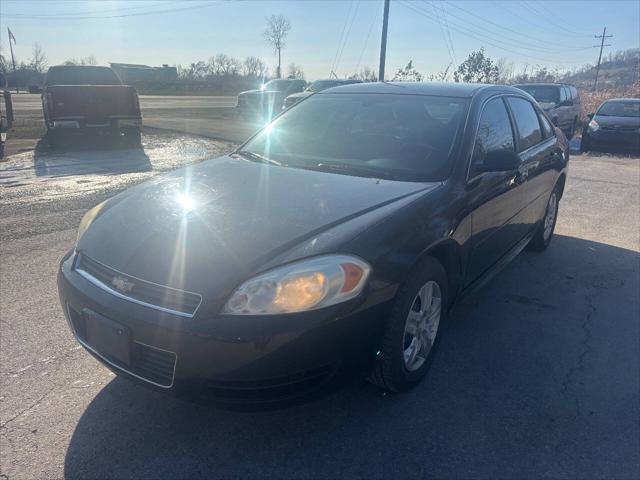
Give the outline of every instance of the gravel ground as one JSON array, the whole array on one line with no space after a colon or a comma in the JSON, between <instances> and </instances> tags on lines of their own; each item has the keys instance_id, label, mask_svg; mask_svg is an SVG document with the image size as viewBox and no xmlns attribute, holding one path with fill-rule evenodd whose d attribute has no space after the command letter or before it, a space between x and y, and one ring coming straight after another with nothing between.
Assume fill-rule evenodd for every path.
<instances>
[{"instance_id":1,"label":"gravel ground","mask_svg":"<svg viewBox=\"0 0 640 480\"><path fill-rule=\"evenodd\" d=\"M85 478L453 478L597 478L636 479L640 477L640 163L638 159L609 156L573 156L554 241L544 254L523 253L487 286L461 304L450 317L426 381L404 395L385 395L358 378L341 389L307 404L270 412L231 412L180 401L117 378L80 348L68 330L57 299L55 275L59 259L73 243L80 216L91 206L125 188L154 175L230 149L231 144L180 136L144 137L144 151L57 154L21 153L0 166L0 479Z\"/></svg>"}]
</instances>

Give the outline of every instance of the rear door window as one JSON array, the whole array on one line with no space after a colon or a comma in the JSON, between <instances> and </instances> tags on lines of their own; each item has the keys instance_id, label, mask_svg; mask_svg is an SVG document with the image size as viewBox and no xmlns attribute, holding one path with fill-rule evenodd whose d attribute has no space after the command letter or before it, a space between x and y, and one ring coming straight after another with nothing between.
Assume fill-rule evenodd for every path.
<instances>
[{"instance_id":1,"label":"rear door window","mask_svg":"<svg viewBox=\"0 0 640 480\"><path fill-rule=\"evenodd\" d=\"M572 99L575 101L573 102L579 101L579 98L577 89L575 86L571 86L568 88L570 88L572 96Z\"/></svg>"},{"instance_id":2,"label":"rear door window","mask_svg":"<svg viewBox=\"0 0 640 480\"><path fill-rule=\"evenodd\" d=\"M483 171L484 160L488 152L501 149L515 150L514 143L514 137L509 116L502 98L494 98L488 102L485 106L481 116L477 133L475 143L469 174L469 178L472 178Z\"/></svg>"},{"instance_id":3,"label":"rear door window","mask_svg":"<svg viewBox=\"0 0 640 480\"><path fill-rule=\"evenodd\" d=\"M545 139L549 138L554 135L554 131L553 128L550 123L547 119L545 115L540 111L537 111L542 131L543 137Z\"/></svg>"},{"instance_id":4,"label":"rear door window","mask_svg":"<svg viewBox=\"0 0 640 480\"><path fill-rule=\"evenodd\" d=\"M567 90L563 87L559 87L560 93L560 103L561 103L565 102L568 98L567 97Z\"/></svg>"},{"instance_id":5,"label":"rear door window","mask_svg":"<svg viewBox=\"0 0 640 480\"><path fill-rule=\"evenodd\" d=\"M542 134L537 113L532 104L528 101L522 98L516 97L508 97L508 102L514 117L515 122L518 130L518 143L519 147L518 151L521 152L541 142L542 138Z\"/></svg>"}]
</instances>

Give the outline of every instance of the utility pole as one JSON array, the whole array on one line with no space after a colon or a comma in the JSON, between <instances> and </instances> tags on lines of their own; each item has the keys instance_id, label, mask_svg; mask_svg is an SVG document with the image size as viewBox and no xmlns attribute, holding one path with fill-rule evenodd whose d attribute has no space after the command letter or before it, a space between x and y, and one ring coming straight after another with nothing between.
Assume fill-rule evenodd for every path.
<instances>
[{"instance_id":1,"label":"utility pole","mask_svg":"<svg viewBox=\"0 0 640 480\"><path fill-rule=\"evenodd\" d=\"M378 81L384 81L385 70L386 52L387 37L388 23L389 12L390 0L384 0L384 9L383 22L381 43L380 58Z\"/></svg>"},{"instance_id":2,"label":"utility pole","mask_svg":"<svg viewBox=\"0 0 640 480\"><path fill-rule=\"evenodd\" d=\"M14 74L16 70L15 58L14 55L12 40L15 44L15 38L9 27L7 27L8 38L9 42L11 56L12 60L12 63Z\"/></svg>"},{"instance_id":3,"label":"utility pole","mask_svg":"<svg viewBox=\"0 0 640 480\"><path fill-rule=\"evenodd\" d=\"M605 45L604 43L605 39L613 37L613 35L606 35L606 27L605 25L602 35L595 35L595 38L600 38L601 40L599 56L596 69L596 74L593 89L594 93L597 91L597 87L599 72L601 61L603 49L604 46L612 46L609 44ZM595 45L594 48L598 48L598 45Z\"/></svg>"}]
</instances>

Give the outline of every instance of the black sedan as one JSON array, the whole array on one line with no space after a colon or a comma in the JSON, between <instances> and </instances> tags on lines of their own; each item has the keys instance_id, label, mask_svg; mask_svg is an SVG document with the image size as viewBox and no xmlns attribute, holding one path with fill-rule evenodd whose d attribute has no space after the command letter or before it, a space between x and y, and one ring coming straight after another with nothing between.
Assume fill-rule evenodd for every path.
<instances>
[{"instance_id":1,"label":"black sedan","mask_svg":"<svg viewBox=\"0 0 640 480\"><path fill-rule=\"evenodd\" d=\"M582 151L598 150L629 151L640 154L640 98L620 98L609 100L603 103L594 114L589 115L590 121L584 129L582 134L581 147Z\"/></svg>"},{"instance_id":2,"label":"black sedan","mask_svg":"<svg viewBox=\"0 0 640 480\"><path fill-rule=\"evenodd\" d=\"M188 167L127 190L90 210L81 222L76 246L62 259L58 279L60 300L76 338L90 353L118 374L173 391L209 389L223 399L272 400L311 391L347 367L368 368L371 380L388 391L403 391L417 384L425 375L451 305L514 258L525 246L543 251L551 240L566 179L568 157L566 140L527 94L515 88L495 86L379 83L344 86L318 93L285 112L231 154Z\"/></svg>"}]
</instances>

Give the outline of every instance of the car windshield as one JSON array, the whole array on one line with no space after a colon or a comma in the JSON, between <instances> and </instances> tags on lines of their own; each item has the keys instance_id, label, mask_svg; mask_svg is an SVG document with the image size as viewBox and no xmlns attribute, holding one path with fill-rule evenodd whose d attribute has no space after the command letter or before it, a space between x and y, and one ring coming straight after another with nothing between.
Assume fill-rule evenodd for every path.
<instances>
[{"instance_id":1,"label":"car windshield","mask_svg":"<svg viewBox=\"0 0 640 480\"><path fill-rule=\"evenodd\" d=\"M287 80L278 79L280 80L272 80L264 84L264 90L269 91L276 91L281 92L285 91L291 86L291 82Z\"/></svg>"},{"instance_id":2,"label":"car windshield","mask_svg":"<svg viewBox=\"0 0 640 480\"><path fill-rule=\"evenodd\" d=\"M121 81L112 69L108 67L67 66L62 67L53 67L48 71L44 85L121 85Z\"/></svg>"},{"instance_id":3,"label":"car windshield","mask_svg":"<svg viewBox=\"0 0 640 480\"><path fill-rule=\"evenodd\" d=\"M612 101L606 102L601 106L597 112L597 115L607 116L630 117L640 117L640 101L636 100L631 100L629 101Z\"/></svg>"},{"instance_id":4,"label":"car windshield","mask_svg":"<svg viewBox=\"0 0 640 480\"><path fill-rule=\"evenodd\" d=\"M433 96L377 94L319 94L300 104L280 116L244 145L237 153L257 159L291 167L330 171L343 174L412 181L432 181L446 179L451 169L450 157L469 104L466 99Z\"/></svg>"},{"instance_id":5,"label":"car windshield","mask_svg":"<svg viewBox=\"0 0 640 480\"><path fill-rule=\"evenodd\" d=\"M557 86L541 85L522 85L517 87L530 94L535 100L541 104L558 104L560 100L559 92L559 88Z\"/></svg>"}]
</instances>

